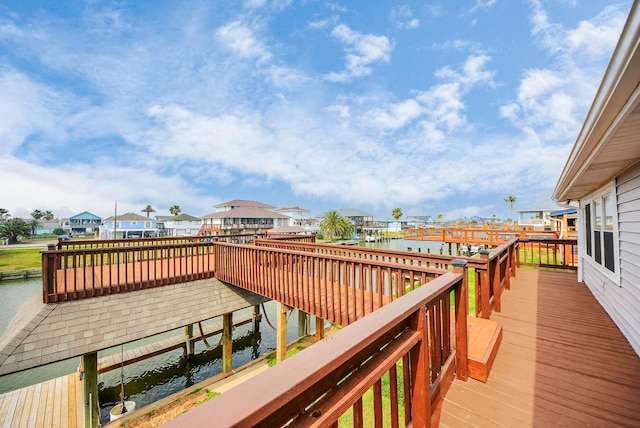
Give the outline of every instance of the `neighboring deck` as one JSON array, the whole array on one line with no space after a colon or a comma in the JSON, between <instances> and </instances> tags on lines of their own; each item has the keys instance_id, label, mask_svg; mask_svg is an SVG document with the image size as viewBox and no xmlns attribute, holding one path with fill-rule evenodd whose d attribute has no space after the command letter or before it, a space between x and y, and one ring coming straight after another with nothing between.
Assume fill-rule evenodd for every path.
<instances>
[{"instance_id":1,"label":"neighboring deck","mask_svg":"<svg viewBox=\"0 0 640 428\"><path fill-rule=\"evenodd\" d=\"M441 427L588 426L604 427L619 426L640 426L640 359L619 330L585 285L577 282L576 273L558 273L536 270L518 269L516 278L511 279L511 289L502 294L502 313L492 313L491 319L503 324L504 329L502 342L486 384L470 378L468 382L454 381L444 400L439 415Z\"/></svg>"},{"instance_id":2,"label":"neighboring deck","mask_svg":"<svg viewBox=\"0 0 640 428\"><path fill-rule=\"evenodd\" d=\"M26 428L35 427L67 427L71 428L84 426L82 395L82 384L77 373L68 375L9 392L0 395L0 424L4 427Z\"/></svg>"}]
</instances>

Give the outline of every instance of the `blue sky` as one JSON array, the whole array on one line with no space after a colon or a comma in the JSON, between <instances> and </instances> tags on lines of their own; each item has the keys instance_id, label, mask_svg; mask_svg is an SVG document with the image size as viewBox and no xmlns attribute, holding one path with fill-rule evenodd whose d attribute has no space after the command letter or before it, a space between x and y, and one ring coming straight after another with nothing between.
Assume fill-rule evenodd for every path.
<instances>
[{"instance_id":1,"label":"blue sky","mask_svg":"<svg viewBox=\"0 0 640 428\"><path fill-rule=\"evenodd\" d=\"M0 3L0 206L15 216L28 216L33 209L50 210L62 218L87 210L103 217L111 215L117 200L118 211L140 212L148 203L161 215L168 215L169 206L179 205L184 213L199 216L214 212L213 205L233 199L255 200L279 207L301 206L317 216L330 209L357 208L383 219L390 218L392 209L400 206L405 216L443 214L446 218L511 216L505 197L517 196L516 209L553 208L550 196L603 75L632 3L572 0L376 1L251 0L239 1L35 1L11 0Z\"/></svg>"}]
</instances>

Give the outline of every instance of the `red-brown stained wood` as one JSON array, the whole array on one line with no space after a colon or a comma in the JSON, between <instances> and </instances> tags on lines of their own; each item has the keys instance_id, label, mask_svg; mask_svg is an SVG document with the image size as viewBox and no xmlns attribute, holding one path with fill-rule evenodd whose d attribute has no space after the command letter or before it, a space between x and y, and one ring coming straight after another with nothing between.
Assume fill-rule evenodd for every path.
<instances>
[{"instance_id":1,"label":"red-brown stained wood","mask_svg":"<svg viewBox=\"0 0 640 428\"><path fill-rule=\"evenodd\" d=\"M491 319L503 324L503 340L486 383L471 379L467 382L454 381L436 415L441 427L550 426L640 426L640 359L619 330L585 285L577 282L575 273L559 273L527 269L518 269L517 277L511 278L511 289L502 295L502 313L492 313Z\"/></svg>"}]
</instances>

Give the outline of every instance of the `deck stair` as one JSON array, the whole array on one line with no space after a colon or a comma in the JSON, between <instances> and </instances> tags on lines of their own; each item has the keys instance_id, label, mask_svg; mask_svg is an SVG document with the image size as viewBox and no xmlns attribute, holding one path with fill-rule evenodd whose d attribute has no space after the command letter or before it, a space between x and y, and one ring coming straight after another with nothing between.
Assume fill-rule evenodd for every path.
<instances>
[{"instance_id":1,"label":"deck stair","mask_svg":"<svg viewBox=\"0 0 640 428\"><path fill-rule=\"evenodd\" d=\"M468 362L469 376L482 382L486 382L489 376L491 368L497 354L502 338L503 325L495 321L470 316L468 319L468 336L469 340L468 349Z\"/></svg>"}]
</instances>

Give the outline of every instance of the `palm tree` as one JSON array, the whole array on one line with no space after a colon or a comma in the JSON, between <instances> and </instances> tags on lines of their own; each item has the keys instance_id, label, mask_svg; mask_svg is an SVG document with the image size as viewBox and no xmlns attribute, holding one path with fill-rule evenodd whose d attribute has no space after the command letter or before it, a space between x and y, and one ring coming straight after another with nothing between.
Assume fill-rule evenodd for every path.
<instances>
[{"instance_id":1,"label":"palm tree","mask_svg":"<svg viewBox=\"0 0 640 428\"><path fill-rule=\"evenodd\" d=\"M30 228L32 237L33 236L36 235L37 229L41 227L41 225L38 220L34 218L27 223Z\"/></svg>"},{"instance_id":2,"label":"palm tree","mask_svg":"<svg viewBox=\"0 0 640 428\"><path fill-rule=\"evenodd\" d=\"M344 239L344 238L348 238L352 236L354 230L354 226L346 217L342 216L340 218L338 234L339 233L340 236Z\"/></svg>"},{"instance_id":3,"label":"palm tree","mask_svg":"<svg viewBox=\"0 0 640 428\"><path fill-rule=\"evenodd\" d=\"M32 215L33 219L38 220L42 218L44 214L43 212L38 209L36 209L31 212L31 217Z\"/></svg>"},{"instance_id":4,"label":"palm tree","mask_svg":"<svg viewBox=\"0 0 640 428\"><path fill-rule=\"evenodd\" d=\"M31 231L30 227L24 220L17 218L13 219L10 219L4 222L0 227L0 237L8 240L8 244L13 244L17 243L17 238L21 236L24 237L28 237Z\"/></svg>"},{"instance_id":5,"label":"palm tree","mask_svg":"<svg viewBox=\"0 0 640 428\"><path fill-rule=\"evenodd\" d=\"M169 210L170 213L175 216L179 215L181 213L181 209L178 205L174 205L170 207Z\"/></svg>"},{"instance_id":6,"label":"palm tree","mask_svg":"<svg viewBox=\"0 0 640 428\"><path fill-rule=\"evenodd\" d=\"M514 215L514 203L515 203L517 198L514 196L508 196L508 197L504 199L504 201L510 204L511 219L513 219Z\"/></svg>"},{"instance_id":7,"label":"palm tree","mask_svg":"<svg viewBox=\"0 0 640 428\"><path fill-rule=\"evenodd\" d=\"M344 236L346 230L350 229L351 225L347 219L334 210L325 213L320 223L320 228L323 234L328 234L332 242L335 235Z\"/></svg>"},{"instance_id":8,"label":"palm tree","mask_svg":"<svg viewBox=\"0 0 640 428\"><path fill-rule=\"evenodd\" d=\"M42 217L45 221L49 221L53 220L55 216L54 215L51 211L48 210L44 212Z\"/></svg>"},{"instance_id":9,"label":"palm tree","mask_svg":"<svg viewBox=\"0 0 640 428\"><path fill-rule=\"evenodd\" d=\"M2 223L10 218L9 210L2 208L0 208L0 223Z\"/></svg>"},{"instance_id":10,"label":"palm tree","mask_svg":"<svg viewBox=\"0 0 640 428\"><path fill-rule=\"evenodd\" d=\"M392 217L398 222L400 218L401 218L403 214L401 209L399 208L394 208L392 211Z\"/></svg>"},{"instance_id":11,"label":"palm tree","mask_svg":"<svg viewBox=\"0 0 640 428\"><path fill-rule=\"evenodd\" d=\"M152 205L147 205L143 210L142 208L141 212L145 212L147 216L148 219L150 214L152 212L157 212L150 206Z\"/></svg>"}]
</instances>

